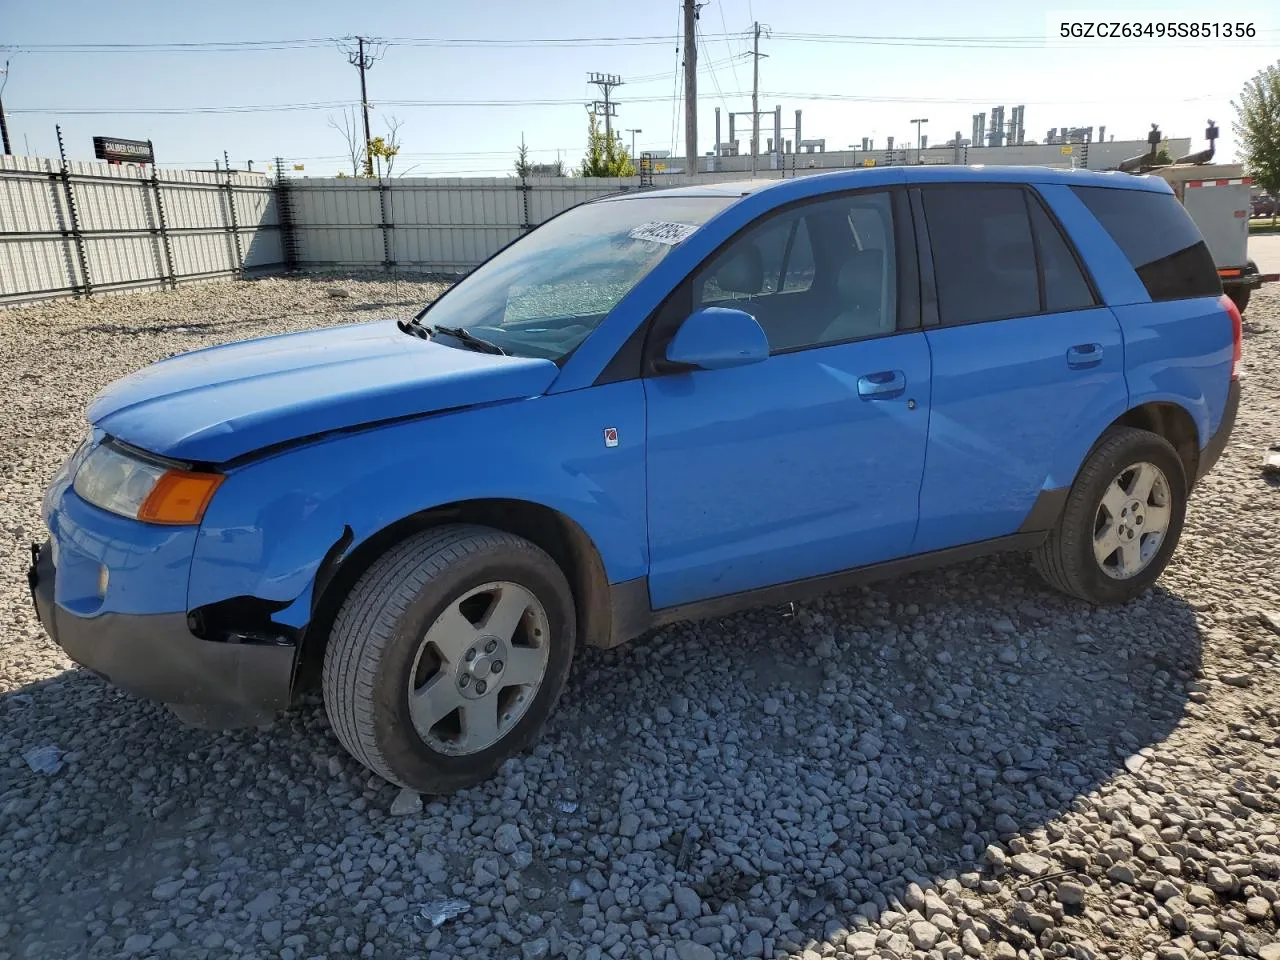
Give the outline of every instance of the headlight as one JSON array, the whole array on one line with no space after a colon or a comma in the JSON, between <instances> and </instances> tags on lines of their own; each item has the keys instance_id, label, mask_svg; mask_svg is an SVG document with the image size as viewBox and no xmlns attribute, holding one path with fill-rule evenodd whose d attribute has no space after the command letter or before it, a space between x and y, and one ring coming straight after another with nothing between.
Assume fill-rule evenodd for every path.
<instances>
[{"instance_id":1,"label":"headlight","mask_svg":"<svg viewBox=\"0 0 1280 960\"><path fill-rule=\"evenodd\" d=\"M119 515L159 524L198 524L214 493L224 478L221 474L188 471L133 455L108 442L100 445L86 458L77 470L73 483L76 494L89 503Z\"/></svg>"}]
</instances>

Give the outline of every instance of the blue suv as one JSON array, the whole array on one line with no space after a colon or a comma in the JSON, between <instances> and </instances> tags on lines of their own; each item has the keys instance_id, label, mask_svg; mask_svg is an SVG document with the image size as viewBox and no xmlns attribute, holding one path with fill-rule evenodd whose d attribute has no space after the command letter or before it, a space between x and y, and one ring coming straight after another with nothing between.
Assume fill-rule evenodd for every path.
<instances>
[{"instance_id":1,"label":"blue suv","mask_svg":"<svg viewBox=\"0 0 1280 960\"><path fill-rule=\"evenodd\" d=\"M89 435L50 484L42 510L52 537L34 550L29 578L42 625L70 657L125 690L166 703L188 721L225 726L258 721L318 684L337 738L359 760L389 781L437 794L478 782L533 739L555 707L578 643L610 647L661 624L1001 550L1028 550L1048 583L1089 603L1124 603L1157 579L1178 542L1190 491L1223 452L1238 406L1241 323L1197 229L1161 179L1047 169L908 167L624 194L574 207L508 245L409 322L374 322L228 344L161 361L113 384L91 402Z\"/></svg>"}]
</instances>

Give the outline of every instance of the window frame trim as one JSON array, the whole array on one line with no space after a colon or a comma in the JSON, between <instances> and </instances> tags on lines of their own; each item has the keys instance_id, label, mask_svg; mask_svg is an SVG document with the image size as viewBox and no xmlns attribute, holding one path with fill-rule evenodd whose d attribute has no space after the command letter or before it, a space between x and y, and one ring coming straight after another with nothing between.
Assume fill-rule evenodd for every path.
<instances>
[{"instance_id":1,"label":"window frame trim","mask_svg":"<svg viewBox=\"0 0 1280 960\"><path fill-rule=\"evenodd\" d=\"M936 278L932 256L931 238L924 213L921 189L913 185L908 191L913 232L913 242L918 271L919 323L925 329L941 325Z\"/></svg>"},{"instance_id":2,"label":"window frame trim","mask_svg":"<svg viewBox=\"0 0 1280 960\"><path fill-rule=\"evenodd\" d=\"M1069 310L1059 310L1051 311L1047 309L1047 288L1044 281L1042 256L1040 250L1039 237L1032 222L1032 236L1037 252L1037 264L1040 271L1042 298L1042 313L1067 313L1096 308L1103 305L1102 297L1092 274L1077 247L1046 200L1034 186L1028 184L1027 193L1028 215L1031 219L1030 206L1033 202L1038 205L1067 248L1087 286L1092 302L1089 307L1076 307Z\"/></svg>"},{"instance_id":3,"label":"window frame trim","mask_svg":"<svg viewBox=\"0 0 1280 960\"><path fill-rule=\"evenodd\" d=\"M920 224L923 228L923 240L920 247L921 269L927 269L934 282L937 316L936 327L947 328L1081 312L1098 308L1103 305L1098 289L1079 252L1049 206L1031 183L1020 182L945 181L918 185L916 189L919 197ZM1023 195L1023 206L1031 239L1036 272L1039 309L1033 313L1025 312L979 319L947 322L943 317L934 268L932 238L928 231L927 216L924 207L924 194L931 191L950 190L972 191L979 189L1017 191ZM1033 199L1039 204L1071 253L1086 282L1093 301L1092 305L1065 310L1046 310L1047 297L1039 241L1031 218L1030 205Z\"/></svg>"}]
</instances>

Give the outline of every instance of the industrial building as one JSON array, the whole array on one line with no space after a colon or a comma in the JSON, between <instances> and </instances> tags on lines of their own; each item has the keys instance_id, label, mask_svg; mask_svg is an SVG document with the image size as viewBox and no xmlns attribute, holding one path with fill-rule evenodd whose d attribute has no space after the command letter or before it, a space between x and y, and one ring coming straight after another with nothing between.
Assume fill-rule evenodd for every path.
<instances>
[{"instance_id":1,"label":"industrial building","mask_svg":"<svg viewBox=\"0 0 1280 960\"><path fill-rule=\"evenodd\" d=\"M1106 127L1062 125L1048 129L1042 141L1028 140L1025 135L1025 106L1019 105L1007 109L1002 105L974 115L969 137L958 130L946 142L930 146L928 136L921 131L915 144L887 136L881 145L868 136L844 148L828 149L828 139L803 139L801 110L795 110L794 126L783 128L783 108L779 105L769 112L762 112L756 156L751 157L750 113L729 112L724 119L718 107L715 112L715 147L699 159L699 173L807 170L918 164L944 164L1039 165L1064 168L1114 169L1125 159L1147 153L1151 147L1147 139L1106 139ZM665 150L660 160L657 151L649 155L656 174L684 173L684 164L680 158L668 158ZM1174 156L1185 155L1191 149L1191 138L1167 138L1160 144Z\"/></svg>"}]
</instances>

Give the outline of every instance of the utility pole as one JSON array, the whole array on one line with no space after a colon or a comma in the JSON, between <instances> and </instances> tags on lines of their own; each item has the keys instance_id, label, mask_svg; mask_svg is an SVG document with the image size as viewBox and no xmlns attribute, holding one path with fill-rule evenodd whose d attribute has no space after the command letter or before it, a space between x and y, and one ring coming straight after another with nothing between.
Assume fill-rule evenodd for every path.
<instances>
[{"instance_id":1,"label":"utility pole","mask_svg":"<svg viewBox=\"0 0 1280 960\"><path fill-rule=\"evenodd\" d=\"M923 164L922 149L922 141L921 136L922 124L929 122L927 118L920 118L909 121L917 126L917 164Z\"/></svg>"},{"instance_id":2,"label":"utility pole","mask_svg":"<svg viewBox=\"0 0 1280 960\"><path fill-rule=\"evenodd\" d=\"M616 113L616 103L611 100L612 89L624 84L621 76L613 74L591 73L589 77L589 82L594 84L600 89L603 101L594 101L590 106L596 116L604 115L605 123L606 143L612 145L613 141L612 134L611 119Z\"/></svg>"},{"instance_id":3,"label":"utility pole","mask_svg":"<svg viewBox=\"0 0 1280 960\"><path fill-rule=\"evenodd\" d=\"M697 53L696 24L699 6L695 0L683 0L684 52L685 122L686 174L692 177L698 173L697 121Z\"/></svg>"},{"instance_id":4,"label":"utility pole","mask_svg":"<svg viewBox=\"0 0 1280 960\"><path fill-rule=\"evenodd\" d=\"M759 62L762 56L759 51L759 42L761 34L761 25L756 21L753 25L754 42L753 47L753 74L752 107L751 169L752 177L757 175L759 136L759 110L758 103L759 81Z\"/></svg>"},{"instance_id":5,"label":"utility pole","mask_svg":"<svg viewBox=\"0 0 1280 960\"><path fill-rule=\"evenodd\" d=\"M372 43L365 38L356 36L357 46L356 51L348 51L348 61L358 69L360 77L361 99L365 140L365 176L373 177L373 160L369 147L372 140L369 119L369 105L367 95L366 73L379 56L372 53L366 53L366 43Z\"/></svg>"},{"instance_id":6,"label":"utility pole","mask_svg":"<svg viewBox=\"0 0 1280 960\"><path fill-rule=\"evenodd\" d=\"M4 85L7 85L8 75L9 61L6 60L2 69L0 69L0 77L3 77L3 81L0 85L0 139L3 145L3 155L12 155L8 130L3 107L3 101L2 97Z\"/></svg>"}]
</instances>

